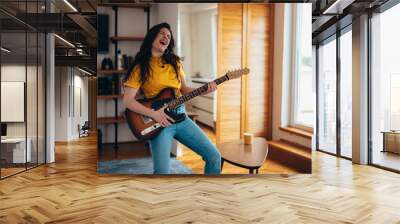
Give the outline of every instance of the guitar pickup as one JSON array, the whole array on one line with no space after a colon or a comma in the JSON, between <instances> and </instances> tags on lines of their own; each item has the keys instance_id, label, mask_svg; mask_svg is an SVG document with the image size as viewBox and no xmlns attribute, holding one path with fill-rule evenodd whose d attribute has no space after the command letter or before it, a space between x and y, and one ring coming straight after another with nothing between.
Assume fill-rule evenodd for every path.
<instances>
[{"instance_id":1,"label":"guitar pickup","mask_svg":"<svg viewBox=\"0 0 400 224\"><path fill-rule=\"evenodd\" d=\"M156 129L162 126L161 125L160 123L155 123L155 124L147 128L142 131L141 130L141 135L146 135Z\"/></svg>"},{"instance_id":2,"label":"guitar pickup","mask_svg":"<svg viewBox=\"0 0 400 224\"><path fill-rule=\"evenodd\" d=\"M153 119L152 118L148 116L142 115L141 117L144 123L147 124L153 121Z\"/></svg>"}]
</instances>

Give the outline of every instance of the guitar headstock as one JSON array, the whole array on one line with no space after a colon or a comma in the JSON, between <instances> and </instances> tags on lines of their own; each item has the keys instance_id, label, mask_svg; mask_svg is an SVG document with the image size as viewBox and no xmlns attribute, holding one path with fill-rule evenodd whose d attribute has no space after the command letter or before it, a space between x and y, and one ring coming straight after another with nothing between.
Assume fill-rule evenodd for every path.
<instances>
[{"instance_id":1,"label":"guitar headstock","mask_svg":"<svg viewBox=\"0 0 400 224\"><path fill-rule=\"evenodd\" d=\"M235 79L241 77L242 75L246 75L249 74L250 70L247 68L243 68L245 69L238 69L230 71L229 71L225 74L227 75L229 79Z\"/></svg>"}]
</instances>

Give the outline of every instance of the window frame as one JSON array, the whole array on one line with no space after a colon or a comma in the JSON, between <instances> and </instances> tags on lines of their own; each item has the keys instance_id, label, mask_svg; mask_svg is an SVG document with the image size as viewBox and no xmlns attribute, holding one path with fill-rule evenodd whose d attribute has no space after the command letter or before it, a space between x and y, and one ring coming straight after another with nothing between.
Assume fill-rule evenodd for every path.
<instances>
[{"instance_id":1,"label":"window frame","mask_svg":"<svg viewBox=\"0 0 400 224\"><path fill-rule=\"evenodd\" d=\"M352 23L351 23L337 30L336 29L336 33L322 40L318 41L317 46L317 57L314 59L317 65L316 74L317 85L316 116L316 150L322 152L341 158L347 159L348 160L352 160L352 158L343 155L341 148L342 145L341 140L341 120L340 116L341 110L340 106L341 104L341 90L340 88L342 80L341 79L341 64L340 62L341 58L340 47L341 41L341 37L348 32L352 32ZM333 153L321 148L319 139L320 137L320 131L318 127L320 123L319 110L319 105L320 101L319 98L321 97L318 93L318 89L321 82L319 78L320 77L319 68L318 61L319 63L319 53L318 49L323 45L328 43L332 41L336 41L336 80L336 140L336 152Z\"/></svg>"},{"instance_id":2,"label":"window frame","mask_svg":"<svg viewBox=\"0 0 400 224\"><path fill-rule=\"evenodd\" d=\"M340 80L338 76L340 71L338 67L338 56L339 54L338 49L340 49L339 37L339 33L337 32L326 39L318 43L317 48L317 53L316 51L317 56L315 60L318 65L316 69L317 84L316 111L316 120L317 118L316 127L316 150L332 155L337 156L339 155L338 150L340 142L340 138L338 138L338 128L339 130L338 124L338 120L339 110L338 105L340 105L339 97L338 84ZM321 78L321 60L325 59L322 55L321 51L325 51L324 46L332 43L336 44L335 45L335 62L334 60L335 66L335 125L335 151L333 152L324 147L321 147L321 143L320 139L321 135L321 130L320 125L323 121L320 115L321 109L320 107L321 99L324 95L320 93L320 87L323 82Z\"/></svg>"},{"instance_id":3,"label":"window frame","mask_svg":"<svg viewBox=\"0 0 400 224\"><path fill-rule=\"evenodd\" d=\"M291 67L292 73L290 77L290 84L291 88L290 95L290 103L289 108L290 112L289 116L289 126L303 130L309 132L314 132L315 124L315 115L316 109L314 104L314 117L312 126L302 123L298 121L296 112L299 104L298 99L299 82L298 81L299 79L301 59L301 51L296 47L301 45L301 38L297 38L297 34L300 33L300 28L303 21L298 17L300 11L303 7L303 4L296 4L292 9L292 28L296 34L292 36L292 49L294 49L292 52L292 62L293 66ZM313 84L312 84L315 91L315 80L314 71L312 71L313 77L312 75ZM314 48L311 45L312 50L312 56ZM311 38L309 43L311 44ZM311 20L310 23L311 26Z\"/></svg>"},{"instance_id":4,"label":"window frame","mask_svg":"<svg viewBox=\"0 0 400 224\"><path fill-rule=\"evenodd\" d=\"M375 75L374 67L376 66L374 63L374 45L375 37L374 33L376 28L373 24L373 20L380 14L384 13L388 10L400 4L397 0L389 0L373 10L368 12L368 27L366 35L368 39L368 60L367 64L368 68L367 72L368 78L368 108L367 112L368 120L368 140L367 138L368 146L368 165L382 169L397 173L400 173L399 169L392 168L384 164L374 161L374 149L373 122L373 94L374 96L373 80Z\"/></svg>"}]
</instances>

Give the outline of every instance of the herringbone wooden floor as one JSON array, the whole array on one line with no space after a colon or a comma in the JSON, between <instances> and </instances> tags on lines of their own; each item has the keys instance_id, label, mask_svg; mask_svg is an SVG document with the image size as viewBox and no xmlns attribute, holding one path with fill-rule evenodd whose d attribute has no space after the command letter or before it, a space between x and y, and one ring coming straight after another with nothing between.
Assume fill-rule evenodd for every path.
<instances>
[{"instance_id":1,"label":"herringbone wooden floor","mask_svg":"<svg viewBox=\"0 0 400 224\"><path fill-rule=\"evenodd\" d=\"M121 176L100 175L96 173L96 146L94 137L68 144L57 145L57 163L40 167L7 179L0 181L0 223L179 223L374 223L400 223L400 175L367 166L352 165L351 162L317 152L313 154L313 175L272 175L205 177L201 176L187 177Z\"/></svg>"}]
</instances>

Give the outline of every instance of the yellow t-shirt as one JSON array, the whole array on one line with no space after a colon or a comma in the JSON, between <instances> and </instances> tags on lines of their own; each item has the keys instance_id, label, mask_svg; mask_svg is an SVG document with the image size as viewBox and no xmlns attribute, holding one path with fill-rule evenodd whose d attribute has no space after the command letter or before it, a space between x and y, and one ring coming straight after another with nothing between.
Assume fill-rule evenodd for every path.
<instances>
[{"instance_id":1,"label":"yellow t-shirt","mask_svg":"<svg viewBox=\"0 0 400 224\"><path fill-rule=\"evenodd\" d=\"M149 63L149 71L150 75L147 81L143 85L140 81L140 70L139 66L135 66L130 77L128 79L124 84L127 87L137 89L141 88L146 98L151 98L156 96L162 89L169 88L174 88L176 96L180 96L181 81L185 75L182 67L182 63L178 62L178 70L179 80L177 79L175 70L172 65L168 64L164 64L161 57L157 58L152 56Z\"/></svg>"}]
</instances>

